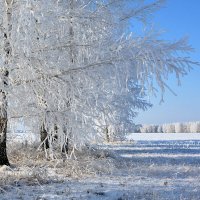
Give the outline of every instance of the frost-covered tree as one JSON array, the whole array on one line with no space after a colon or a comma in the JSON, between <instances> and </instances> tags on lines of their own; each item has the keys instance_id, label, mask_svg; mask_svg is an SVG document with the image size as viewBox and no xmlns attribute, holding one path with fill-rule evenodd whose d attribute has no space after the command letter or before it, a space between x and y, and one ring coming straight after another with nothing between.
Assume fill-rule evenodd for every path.
<instances>
[{"instance_id":1,"label":"frost-covered tree","mask_svg":"<svg viewBox=\"0 0 200 200\"><path fill-rule=\"evenodd\" d=\"M191 122L187 123L187 129L189 133L199 133L200 131L200 122L196 121L198 122Z\"/></svg>"},{"instance_id":2,"label":"frost-covered tree","mask_svg":"<svg viewBox=\"0 0 200 200\"><path fill-rule=\"evenodd\" d=\"M114 141L112 140L120 139L124 137L125 133L132 131L133 131L134 127L135 127L134 120L137 115L139 110L145 110L150 107L151 107L151 104L147 102L144 98L145 94L142 90L142 88L138 85L137 85L135 80L129 80L128 82L124 81L125 85L124 84L124 89L118 90L113 96L112 91L109 92L110 98L104 95L105 96L100 98L104 101L102 101L99 108L97 108L97 109L100 114L97 118L96 121L97 130L103 133L105 133L105 137L107 141Z\"/></svg>"},{"instance_id":3,"label":"frost-covered tree","mask_svg":"<svg viewBox=\"0 0 200 200\"><path fill-rule=\"evenodd\" d=\"M151 133L152 131L151 125L144 124L140 129L140 132L143 133Z\"/></svg>"},{"instance_id":4,"label":"frost-covered tree","mask_svg":"<svg viewBox=\"0 0 200 200\"><path fill-rule=\"evenodd\" d=\"M8 101L7 95L9 82L8 78L9 76L9 71L11 67L12 51L10 40L11 20L12 11L11 2L10 0L5 0L7 1L1 2L0 3L0 165L9 165L9 162L7 157L6 148L7 129L8 115L7 111ZM3 6L3 2L6 5L6 10L4 4Z\"/></svg>"},{"instance_id":5,"label":"frost-covered tree","mask_svg":"<svg viewBox=\"0 0 200 200\"><path fill-rule=\"evenodd\" d=\"M168 128L168 133L175 133L175 125L174 124L170 124Z\"/></svg>"},{"instance_id":6,"label":"frost-covered tree","mask_svg":"<svg viewBox=\"0 0 200 200\"><path fill-rule=\"evenodd\" d=\"M189 122L183 123L177 122L179 123L172 123L160 125L144 125L140 127L141 132L146 133L151 133L149 132L158 133L196 133L200 132L200 122Z\"/></svg>"},{"instance_id":7,"label":"frost-covered tree","mask_svg":"<svg viewBox=\"0 0 200 200\"><path fill-rule=\"evenodd\" d=\"M163 130L162 125L158 125L157 133L158 132L159 133L163 133Z\"/></svg>"},{"instance_id":8,"label":"frost-covered tree","mask_svg":"<svg viewBox=\"0 0 200 200\"><path fill-rule=\"evenodd\" d=\"M151 3L143 0L111 0L101 1L79 0L25 0L21 1L9 0L0 0L0 28L1 39L0 43L1 85L0 101L2 127L0 148L2 163L9 163L2 159L6 157L6 136L7 118L20 117L32 128L33 132L39 132L43 126L48 136L51 153L56 149L62 150L67 140L74 147L79 147L88 142L101 138L103 134L96 131L96 120L104 110L107 103L117 102L115 109L125 107L121 116L122 120L128 112L136 112L129 109L138 107L133 99L134 95L128 86L129 80L134 80L143 90L147 88L149 92L155 92L153 84L155 80L163 92L168 87L165 82L169 74L175 73L179 81L180 76L185 75L194 63L187 57L182 56L184 52L189 52L191 48L184 39L172 43L162 40L152 31L147 31L140 35L136 28L131 26L135 19L147 26L152 14L163 5L163 0L156 0ZM109 114L117 123L119 112L112 110ZM55 140L55 131L57 135L57 140Z\"/></svg>"},{"instance_id":9,"label":"frost-covered tree","mask_svg":"<svg viewBox=\"0 0 200 200\"><path fill-rule=\"evenodd\" d=\"M162 127L163 133L166 133L168 128L167 129L168 125L167 124L163 124Z\"/></svg>"},{"instance_id":10,"label":"frost-covered tree","mask_svg":"<svg viewBox=\"0 0 200 200\"><path fill-rule=\"evenodd\" d=\"M186 128L188 127L183 123L175 123L175 132L178 133L186 133L187 132Z\"/></svg>"},{"instance_id":11,"label":"frost-covered tree","mask_svg":"<svg viewBox=\"0 0 200 200\"><path fill-rule=\"evenodd\" d=\"M198 122L188 122L182 123L180 122L169 124L164 125L166 126L166 130L165 131L173 133L195 133L200 132L200 122L196 121Z\"/></svg>"},{"instance_id":12,"label":"frost-covered tree","mask_svg":"<svg viewBox=\"0 0 200 200\"><path fill-rule=\"evenodd\" d=\"M148 125L144 125L140 127L140 132L145 133L159 133L160 129L161 126L156 125L152 124Z\"/></svg>"},{"instance_id":13,"label":"frost-covered tree","mask_svg":"<svg viewBox=\"0 0 200 200\"><path fill-rule=\"evenodd\" d=\"M163 124L162 127L162 131L165 133L175 133L176 129L176 125L174 124Z\"/></svg>"}]
</instances>

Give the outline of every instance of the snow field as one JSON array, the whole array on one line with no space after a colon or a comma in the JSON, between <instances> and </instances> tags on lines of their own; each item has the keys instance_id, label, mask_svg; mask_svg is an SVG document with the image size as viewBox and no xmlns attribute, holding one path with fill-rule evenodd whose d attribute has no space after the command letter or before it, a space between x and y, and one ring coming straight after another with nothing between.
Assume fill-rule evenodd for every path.
<instances>
[{"instance_id":1,"label":"snow field","mask_svg":"<svg viewBox=\"0 0 200 200\"><path fill-rule=\"evenodd\" d=\"M45 160L41 152L37 153L32 149L22 150L16 148L16 152L9 152L10 159L16 166L12 168L2 167L0 171L0 199L59 199L91 199L98 200L102 199L109 200L166 200L198 200L200 196L200 140L190 140L184 141L176 140L160 141L137 141L115 144L95 145L89 149L86 149L81 152L76 152L77 160L67 160L63 163L61 159L50 161Z\"/></svg>"}]
</instances>

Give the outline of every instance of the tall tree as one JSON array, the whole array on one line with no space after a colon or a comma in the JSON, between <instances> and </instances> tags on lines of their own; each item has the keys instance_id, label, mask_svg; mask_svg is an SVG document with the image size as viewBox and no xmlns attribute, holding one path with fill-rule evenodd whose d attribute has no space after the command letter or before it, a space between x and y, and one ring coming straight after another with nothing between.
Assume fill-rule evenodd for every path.
<instances>
[{"instance_id":1,"label":"tall tree","mask_svg":"<svg viewBox=\"0 0 200 200\"><path fill-rule=\"evenodd\" d=\"M12 14L12 0L5 0L4 2L0 2L1 10L0 9L1 15L1 36L0 38L1 42L0 44L2 45L0 49L1 58L0 79L0 165L10 165L7 156L6 149L7 129L7 120L8 122L7 110L8 102L7 97L8 85L9 69L11 68L12 50L10 39L11 32L12 26L11 22Z\"/></svg>"},{"instance_id":2,"label":"tall tree","mask_svg":"<svg viewBox=\"0 0 200 200\"><path fill-rule=\"evenodd\" d=\"M21 59L20 70L26 71L26 77L20 78L19 83L29 83L32 87L37 98L35 102L35 112L46 116L44 124L49 133L54 132L54 124L57 124L59 137L63 138L71 135L70 141L73 145L78 146L96 137L101 136L101 134L94 134L95 130L95 119L99 116L106 105L118 100L119 107L127 101L132 108L136 107L135 101L129 101L132 95L128 89L127 85L129 80L135 80L143 89L146 88L150 91L154 91L153 82L155 79L163 92L167 86L165 80L169 74L174 73L179 77L186 74L191 65L195 63L189 60L191 59L177 56L178 51L187 52L191 50L184 39L171 44L170 42L159 40L156 34L150 32L144 33L141 37L131 26L133 20L138 20L144 23L148 22L151 14L162 6L163 1L159 0L152 3L146 3L145 1L113 0L96 2L87 0L73 1L74 0L62 1L36 1L30 0L26 2L16 2L20 11L17 13L18 17L17 25L19 32L15 35L24 42L21 48L26 50L26 56L20 55ZM110 114L114 120L114 109ZM133 30L133 34L128 32L129 28ZM131 112L126 109L126 113ZM53 137L53 133L48 136ZM61 144L65 141L61 139ZM48 110L48 116L45 114Z\"/></svg>"},{"instance_id":3,"label":"tall tree","mask_svg":"<svg viewBox=\"0 0 200 200\"><path fill-rule=\"evenodd\" d=\"M111 0L101 1L79 0L27 0L23 1L14 1L12 13L12 26L10 40L12 44L12 53L6 66L12 61L12 68L9 72L9 91L12 96L9 106L16 108L9 110L9 117L17 114L25 119L29 116L36 116L28 120L34 131L39 131L43 123L52 144L50 150L61 149L67 138L73 146L79 147L87 142L103 136L96 131L96 120L101 113L106 103L110 104L114 101L119 105L126 102L129 106L137 107L131 97L132 93L127 86L130 80L135 80L137 84L149 91L154 91L154 79L158 84L163 92L168 87L165 82L169 74L174 73L179 77L186 74L192 65L196 63L185 57L177 56L178 52L187 52L192 50L185 40L180 40L174 43L160 40L153 32L146 32L141 35L131 26L135 19L147 25L151 15L162 6L163 1L156 0L151 3L141 0ZM55 123L57 127L58 142L54 144ZM4 0L0 1L4 7ZM5 48L1 45L1 51ZM114 115L115 111L109 113ZM118 98L118 102L113 99Z\"/></svg>"}]
</instances>

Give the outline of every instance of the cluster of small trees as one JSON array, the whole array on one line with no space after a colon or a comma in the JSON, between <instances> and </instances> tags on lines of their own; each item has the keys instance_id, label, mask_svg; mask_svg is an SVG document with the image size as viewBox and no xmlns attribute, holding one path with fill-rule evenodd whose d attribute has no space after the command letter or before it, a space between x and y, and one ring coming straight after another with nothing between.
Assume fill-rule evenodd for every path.
<instances>
[{"instance_id":1,"label":"cluster of small trees","mask_svg":"<svg viewBox=\"0 0 200 200\"><path fill-rule=\"evenodd\" d=\"M12 126L13 122L19 119L35 133L41 133L43 144L49 147L51 153L57 150L62 151L64 146L78 148L94 140L101 141L112 136L112 133L123 133L128 125L132 123L139 109L145 110L152 105L145 100L146 93L145 88L150 92L155 92L154 83L156 79L162 93L168 87L165 82L171 73L175 73L177 78L187 74L192 65L197 63L192 61L187 57L183 57L184 52L188 53L191 48L184 39L172 43L161 40L159 36L151 30L141 34L132 25L135 19L144 25L146 31L151 18L152 13L159 9L163 4L164 0L156 0L152 2L141 0L102 0L97 1L83 0L25 0L21 1L9 0L0 0L0 165L9 164L6 152L6 140L7 126ZM112 130L108 137L108 130Z\"/></svg>"},{"instance_id":2,"label":"cluster of small trees","mask_svg":"<svg viewBox=\"0 0 200 200\"><path fill-rule=\"evenodd\" d=\"M135 132L148 133L200 133L200 121L198 121L196 122L178 123L165 124L161 125L143 125Z\"/></svg>"}]
</instances>

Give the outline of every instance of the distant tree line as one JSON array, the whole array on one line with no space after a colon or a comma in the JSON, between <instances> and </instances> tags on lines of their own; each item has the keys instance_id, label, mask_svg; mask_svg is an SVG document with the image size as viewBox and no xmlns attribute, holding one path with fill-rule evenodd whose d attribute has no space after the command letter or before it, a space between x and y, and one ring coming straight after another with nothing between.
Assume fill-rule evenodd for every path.
<instances>
[{"instance_id":1,"label":"distant tree line","mask_svg":"<svg viewBox=\"0 0 200 200\"><path fill-rule=\"evenodd\" d=\"M179 123L173 123L158 125L146 125L146 124L138 126L138 127L135 131L135 132L148 133L200 133L200 121L195 121L197 122L189 122L183 123L177 122Z\"/></svg>"}]
</instances>

